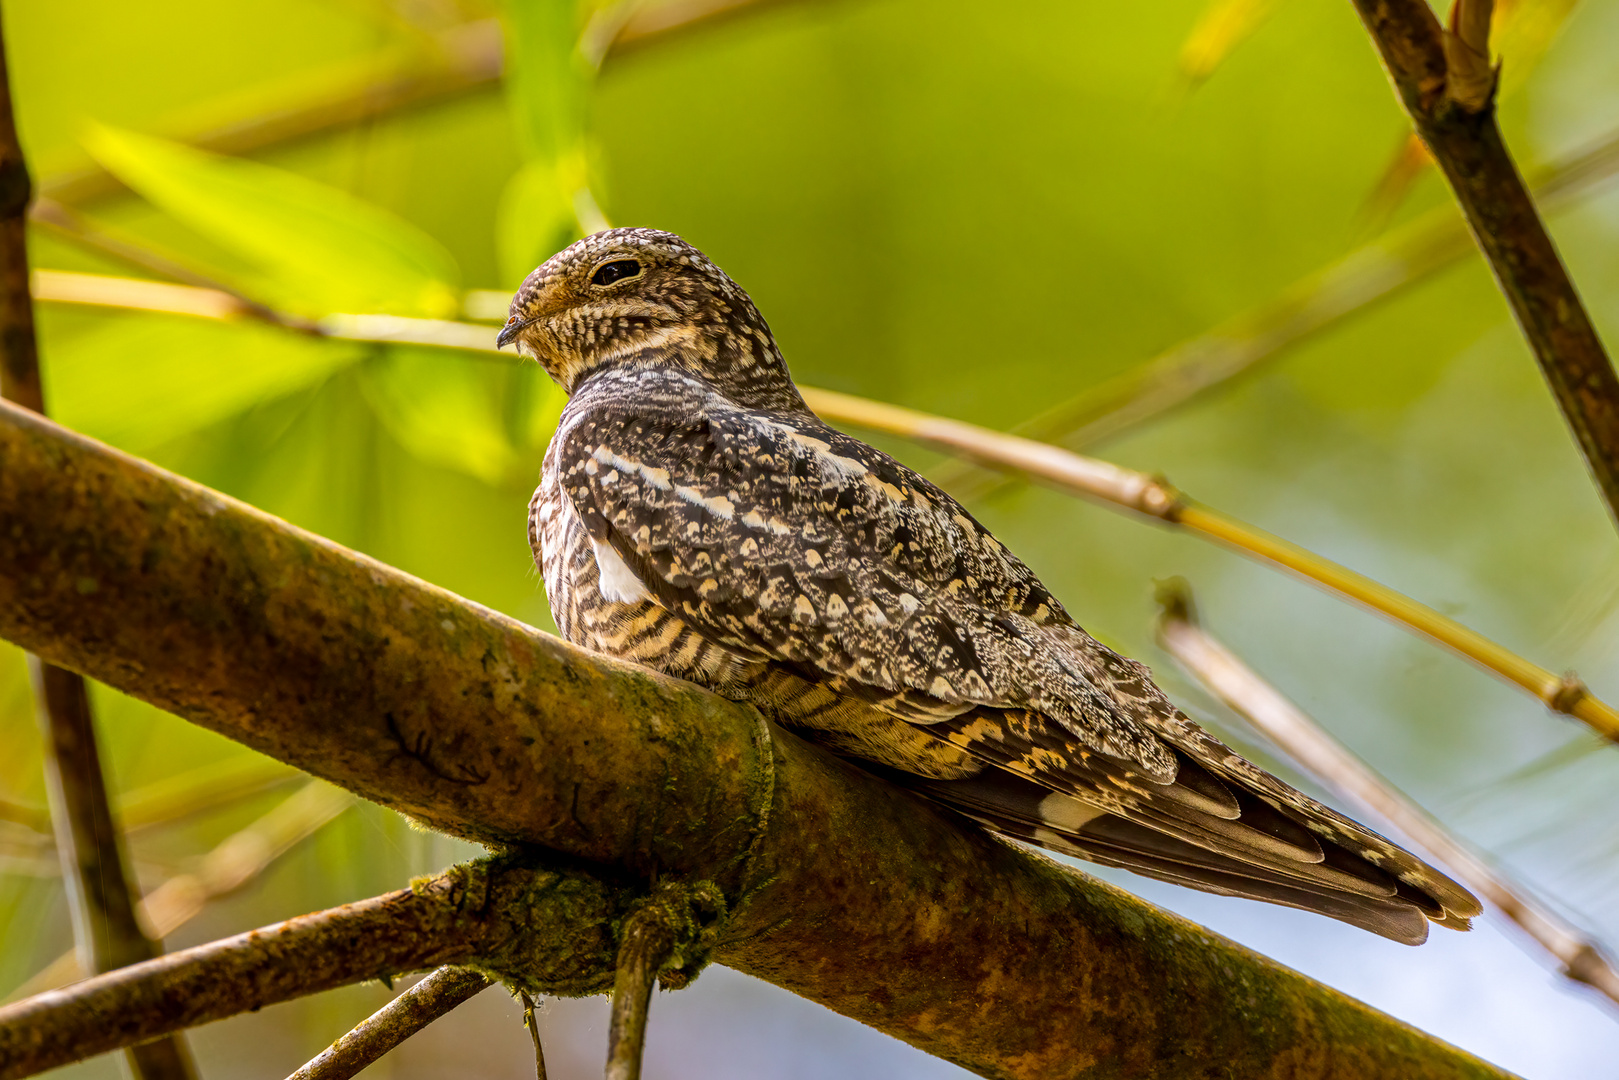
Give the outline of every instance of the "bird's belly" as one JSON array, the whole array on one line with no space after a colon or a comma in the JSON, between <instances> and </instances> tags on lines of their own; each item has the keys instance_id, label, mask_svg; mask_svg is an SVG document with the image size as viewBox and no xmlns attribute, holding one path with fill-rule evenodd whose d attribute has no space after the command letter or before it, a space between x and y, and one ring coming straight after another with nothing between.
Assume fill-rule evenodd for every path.
<instances>
[{"instance_id":1,"label":"bird's belly","mask_svg":"<svg viewBox=\"0 0 1619 1080\"><path fill-rule=\"evenodd\" d=\"M648 599L626 602L604 596L596 555L582 524L567 499L543 483L531 506L530 539L541 568L554 619L562 636L572 643L700 684L730 699L752 703L767 717L838 753L934 779L955 779L977 774L983 767L977 759L915 725L820 681L815 681L769 661L746 656L711 640L679 616ZM622 583L611 591L623 595Z\"/></svg>"}]
</instances>

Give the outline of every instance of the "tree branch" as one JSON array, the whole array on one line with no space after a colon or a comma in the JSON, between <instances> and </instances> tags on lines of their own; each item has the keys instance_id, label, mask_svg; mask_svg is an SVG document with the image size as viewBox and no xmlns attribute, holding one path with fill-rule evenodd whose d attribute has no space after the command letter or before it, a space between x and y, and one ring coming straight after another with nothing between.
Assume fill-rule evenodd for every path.
<instances>
[{"instance_id":1,"label":"tree branch","mask_svg":"<svg viewBox=\"0 0 1619 1080\"><path fill-rule=\"evenodd\" d=\"M495 981L485 974L461 968L446 966L437 969L384 1006L313 1059L290 1075L286 1080L348 1080L419 1031L492 985Z\"/></svg>"},{"instance_id":2,"label":"tree branch","mask_svg":"<svg viewBox=\"0 0 1619 1080\"><path fill-rule=\"evenodd\" d=\"M13 1080L137 1042L337 987L453 963L481 962L522 981L534 981L571 995L598 993L610 986L614 946L610 926L628 910L629 893L582 874L538 870L522 859L503 859L458 867L404 890L304 916L121 969L0 1008L0 1080Z\"/></svg>"},{"instance_id":3,"label":"tree branch","mask_svg":"<svg viewBox=\"0 0 1619 1080\"><path fill-rule=\"evenodd\" d=\"M1616 522L1619 518L1619 379L1502 140L1489 94L1478 94L1480 36L1479 11L1487 29L1489 5L1473 0L1461 0L1456 33L1443 30L1425 0L1354 0L1407 113L1448 180L1479 245L1488 260Z\"/></svg>"},{"instance_id":4,"label":"tree branch","mask_svg":"<svg viewBox=\"0 0 1619 1080\"><path fill-rule=\"evenodd\" d=\"M1186 582L1177 579L1158 591L1163 611L1158 624L1159 641L1184 669L1296 762L1361 811L1388 821L1445 865L1469 888L1488 900L1563 965L1565 976L1591 986L1619 1005L1619 978L1600 944L1584 934L1500 872L1485 863L1445 827L1386 780L1200 626Z\"/></svg>"},{"instance_id":5,"label":"tree branch","mask_svg":"<svg viewBox=\"0 0 1619 1080\"><path fill-rule=\"evenodd\" d=\"M1180 919L966 825L957 817L763 724L757 714L690 685L588 653L15 408L0 410L0 636L454 835L488 842L538 844L554 858L581 859L622 881L713 881L731 907L713 956L991 1078L1177 1074L1190 1062L1219 1062L1228 1078L1269 1077L1289 1068L1326 1077L1500 1077L1501 1072ZM450 962L451 956L414 954L389 961L393 970ZM167 1007L202 1016L178 991ZM251 987L271 976L248 968Z\"/></svg>"}]
</instances>

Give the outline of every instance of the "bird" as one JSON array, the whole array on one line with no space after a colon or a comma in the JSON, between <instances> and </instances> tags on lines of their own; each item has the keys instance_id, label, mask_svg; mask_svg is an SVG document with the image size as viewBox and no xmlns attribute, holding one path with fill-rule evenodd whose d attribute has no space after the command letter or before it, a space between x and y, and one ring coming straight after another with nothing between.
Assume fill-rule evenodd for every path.
<instances>
[{"instance_id":1,"label":"bird","mask_svg":"<svg viewBox=\"0 0 1619 1080\"><path fill-rule=\"evenodd\" d=\"M537 267L516 291L497 343L536 361L569 397L547 449L528 515L528 537L560 635L574 644L694 682L991 830L1021 842L1188 887L1313 911L1407 945L1426 941L1429 923L1466 930L1478 900L1431 865L1247 761L1175 707L1141 663L1114 652L1082 629L1038 577L950 495L892 457L826 424L805 404L769 327L746 292L700 251L669 231L617 227L582 238Z\"/></svg>"}]
</instances>

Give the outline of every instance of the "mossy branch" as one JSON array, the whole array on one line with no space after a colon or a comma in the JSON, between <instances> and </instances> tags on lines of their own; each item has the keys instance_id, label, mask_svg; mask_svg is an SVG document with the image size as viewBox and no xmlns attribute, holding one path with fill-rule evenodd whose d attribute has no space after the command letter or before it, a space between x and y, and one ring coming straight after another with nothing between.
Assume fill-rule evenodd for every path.
<instances>
[{"instance_id":1,"label":"mossy branch","mask_svg":"<svg viewBox=\"0 0 1619 1080\"><path fill-rule=\"evenodd\" d=\"M757 714L692 686L586 652L9 405L0 410L0 637L459 837L532 848L642 890L671 878L717 885L730 910L712 956L991 1078L1180 1075L1188 1062L1219 1062L1224 1076L1497 1077L1503 1073L1295 973L1121 892L984 833L946 812L764 724ZM420 967L448 962L444 954L410 958ZM184 993L167 1007L195 1009Z\"/></svg>"}]
</instances>

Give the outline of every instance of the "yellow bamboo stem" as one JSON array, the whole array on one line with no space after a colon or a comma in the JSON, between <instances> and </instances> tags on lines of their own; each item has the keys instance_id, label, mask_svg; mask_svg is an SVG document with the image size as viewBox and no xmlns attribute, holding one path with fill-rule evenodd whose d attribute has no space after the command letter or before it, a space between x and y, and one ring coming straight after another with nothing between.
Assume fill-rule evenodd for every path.
<instances>
[{"instance_id":1,"label":"yellow bamboo stem","mask_svg":"<svg viewBox=\"0 0 1619 1080\"><path fill-rule=\"evenodd\" d=\"M928 443L992 468L1016 470L1059 488L1155 518L1220 543L1258 561L1285 569L1339 596L1355 602L1452 651L1535 696L1549 708L1584 721L1610 741L1619 742L1619 712L1593 695L1573 673L1557 676L1435 610L1358 573L1257 528L1189 500L1162 479L1028 439L869 400L823 390L805 390L810 406L825 418Z\"/></svg>"},{"instance_id":2,"label":"yellow bamboo stem","mask_svg":"<svg viewBox=\"0 0 1619 1080\"><path fill-rule=\"evenodd\" d=\"M1558 676L1417 601L1294 544L1190 500L1159 478L1045 443L914 410L828 390L802 388L807 402L824 418L929 444L993 469L1022 473L1057 487L1188 530L1269 565L1285 569L1337 595L1363 605L1415 633L1445 647L1536 697L1552 710L1580 719L1611 741L1619 742L1619 712L1593 695L1573 673ZM146 282L43 270L33 273L36 300L160 311L205 318L262 318L236 298L214 290ZM412 343L480 352L496 352L490 326L383 315L336 315L317 321L315 332L353 340Z\"/></svg>"}]
</instances>

